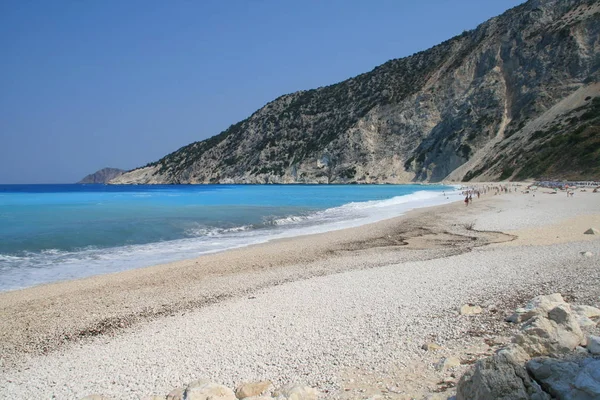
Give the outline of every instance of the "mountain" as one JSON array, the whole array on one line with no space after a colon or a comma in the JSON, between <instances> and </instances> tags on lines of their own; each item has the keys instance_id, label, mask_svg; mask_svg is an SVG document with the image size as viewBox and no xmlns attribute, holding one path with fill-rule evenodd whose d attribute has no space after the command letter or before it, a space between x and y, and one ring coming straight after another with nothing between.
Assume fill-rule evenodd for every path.
<instances>
[{"instance_id":1,"label":"mountain","mask_svg":"<svg viewBox=\"0 0 600 400\"><path fill-rule=\"evenodd\" d=\"M479 26L432 48L408 57L389 61L371 71L333 85L281 96L216 136L187 145L157 161L122 175L110 183L363 183L524 179L547 176L579 179L600 178L600 51L600 0L530 0Z\"/></svg>"},{"instance_id":2,"label":"mountain","mask_svg":"<svg viewBox=\"0 0 600 400\"><path fill-rule=\"evenodd\" d=\"M92 174L87 175L77 183L82 184L100 184L107 183L113 179L118 177L127 171L123 170L114 168L104 168L99 170Z\"/></svg>"}]
</instances>

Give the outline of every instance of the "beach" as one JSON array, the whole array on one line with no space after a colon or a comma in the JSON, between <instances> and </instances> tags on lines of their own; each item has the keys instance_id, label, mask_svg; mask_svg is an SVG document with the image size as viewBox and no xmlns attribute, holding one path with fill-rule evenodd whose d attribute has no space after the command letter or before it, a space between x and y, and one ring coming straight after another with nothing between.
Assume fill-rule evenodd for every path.
<instances>
[{"instance_id":1,"label":"beach","mask_svg":"<svg viewBox=\"0 0 600 400\"><path fill-rule=\"evenodd\" d=\"M429 398L452 395L452 386L440 391L439 381L453 378L447 370L435 367L444 356L467 360L475 355L491 354L514 329L502 321L512 309L535 295L559 292L571 301L600 307L600 236L583 234L590 227L600 228L600 194L577 191L574 195L521 192L526 186L518 186L514 192L495 195L492 190L467 206L462 202L414 210L402 216L359 227L280 240L168 264L0 293L0 397L17 399L40 398L77 399L95 392L115 399L136 399L153 394L164 395L174 388L204 377L232 387L244 381L271 380L275 385L297 381L317 388L324 398ZM465 304L481 305L483 312L475 316L459 316L458 309ZM442 346L438 352L423 351L422 345L432 341ZM452 372L456 378L469 364L465 361Z\"/></svg>"}]
</instances>

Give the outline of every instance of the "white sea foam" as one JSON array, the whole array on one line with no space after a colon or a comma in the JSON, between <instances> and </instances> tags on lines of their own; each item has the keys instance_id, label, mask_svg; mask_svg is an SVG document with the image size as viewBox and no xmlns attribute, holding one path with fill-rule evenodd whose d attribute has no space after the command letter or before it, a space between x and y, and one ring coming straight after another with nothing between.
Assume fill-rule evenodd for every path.
<instances>
[{"instance_id":1,"label":"white sea foam","mask_svg":"<svg viewBox=\"0 0 600 400\"><path fill-rule=\"evenodd\" d=\"M437 191L419 191L414 193L383 200L350 203L301 216L295 215L264 222L261 226L246 225L227 228L216 228L201 226L187 229L188 238L140 245L131 245L105 249L101 249L91 246L71 252L54 249L50 249L37 253L30 252L20 256L0 255L0 291L15 289L50 282L78 278L136 268L196 257L201 255L265 242L270 240L329 231L353 227L386 219L401 215L411 209L448 203L463 199L458 191L442 193Z\"/></svg>"}]
</instances>

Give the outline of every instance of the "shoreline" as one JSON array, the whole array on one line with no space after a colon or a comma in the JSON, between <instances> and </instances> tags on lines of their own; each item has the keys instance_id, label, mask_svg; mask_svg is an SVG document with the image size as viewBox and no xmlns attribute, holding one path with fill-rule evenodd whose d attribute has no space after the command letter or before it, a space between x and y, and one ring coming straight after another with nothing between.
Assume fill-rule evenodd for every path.
<instances>
[{"instance_id":1,"label":"shoreline","mask_svg":"<svg viewBox=\"0 0 600 400\"><path fill-rule=\"evenodd\" d=\"M146 382L143 390L115 398L134 398L206 376L236 383L240 379L272 379L279 382L306 376L305 381L344 399L361 397L355 390L382 390L375 384L393 372L368 370L387 366L391 356L400 358L403 376L410 376L405 367L440 378L420 349L421 341L434 338L449 351L475 342L468 332L481 330L483 325L503 319L500 312L477 319L456 320L455 307L465 302L485 302L498 309L516 304L516 296L558 289L587 300L600 293L600 284L589 277L599 275L593 259L579 258L580 249L600 253L599 238L573 231L570 237L549 239L544 245L526 242L547 225L558 225L543 234L574 225L572 221L595 221L600 215L597 199L591 192L572 199L555 196L512 194L497 196L488 194L467 207L459 203L413 210L402 216L363 226L319 234L288 238L205 256L196 259L79 280L39 286L18 291L0 293L0 349L3 359L0 374L14 382L0 386L0 392L20 399L18 382L34 381L38 388L49 380L76 380L66 389L54 388L61 398L77 398L94 391L115 396L116 386L105 386L100 378L116 367ZM311 344L318 353L324 344L346 341L345 330L359 329L359 343L375 343L385 338L389 351L343 356L343 347L331 352L316 371L328 372L320 378L307 365L284 365L280 354L293 354L299 359L316 356L311 348L294 349L295 330L289 331L286 324L292 324L301 332L310 333L318 326L320 340ZM143 371L118 357L139 357L149 340L160 361L156 368L168 365L168 369L153 370L161 380L152 384ZM226 358L230 350L245 353L249 361L270 359L258 373L244 362ZM77 365L98 375L77 378L58 365ZM194 366L192 354L207 354L223 353L223 364L211 357ZM276 354L257 349L255 343L264 340L279 350ZM94 354L114 348L119 353L100 362ZM400 314L377 311L402 303ZM255 341L245 342L240 338L258 329ZM171 360L164 351L176 345L176 359ZM366 372L359 374L354 363L365 363ZM576 270L565 269L561 263L579 265ZM128 384L117 379L117 386L124 389ZM582 281L591 286L583 291ZM352 388L346 394L342 386ZM272 314L275 320L263 319ZM187 369L176 366L183 362Z\"/></svg>"},{"instance_id":2,"label":"shoreline","mask_svg":"<svg viewBox=\"0 0 600 400\"><path fill-rule=\"evenodd\" d=\"M385 248L410 250L406 239L415 239L414 248L433 253L427 257L437 257L458 252L435 243L428 244L427 236L439 234L434 228L419 226L423 223L437 227L436 215L443 215L464 207L460 201L446 204L410 209L402 215L354 227L276 239L184 260L76 279L47 283L0 293L0 321L12 321L16 315L24 317L28 332L21 332L0 322L0 354L4 355L4 364L12 363L14 353L31 354L45 354L70 343L75 343L83 338L114 333L122 329L181 310L195 309L214 302L214 297L223 298L222 292L188 297L186 286L204 286L203 282L243 273L248 274L262 273L269 270L281 275L283 279L268 277L258 284L245 286L241 284L239 290L246 291L318 275L333 273L354 268L340 266L327 271L317 266L303 271L304 267L320 262L351 257L351 253ZM167 299L156 304L147 291L158 286L168 293ZM44 321L42 330L35 328L39 321ZM62 317L53 323L52 315ZM71 302L75 302L79 305L73 309Z\"/></svg>"},{"instance_id":3,"label":"shoreline","mask_svg":"<svg viewBox=\"0 0 600 400\"><path fill-rule=\"evenodd\" d=\"M166 241L132 244L117 244L113 247L76 250L49 249L32 253L33 262L21 269L19 263L12 266L8 262L9 267L0 277L6 279L1 286L0 293L29 288L42 285L68 281L190 260L212 254L243 248L276 240L329 232L366 225L402 215L411 210L426 207L447 204L458 200L457 196L450 196L457 186L436 184L435 190L423 191L416 189L406 194L388 194L393 197L379 199L350 201L346 199L346 203L318 209L302 214L291 213L286 216L280 216L270 224L248 224L207 228L204 236L181 237ZM59 254L59 259L42 257L45 252ZM43 268L36 268L36 262L42 262ZM447 197L441 194L449 191ZM290 220L297 223L289 224Z\"/></svg>"}]
</instances>

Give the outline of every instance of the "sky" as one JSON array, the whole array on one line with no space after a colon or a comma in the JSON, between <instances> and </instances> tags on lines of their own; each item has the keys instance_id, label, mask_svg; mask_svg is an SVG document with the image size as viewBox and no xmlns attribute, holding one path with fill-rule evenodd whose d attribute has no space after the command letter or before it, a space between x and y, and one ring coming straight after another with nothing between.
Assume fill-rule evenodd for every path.
<instances>
[{"instance_id":1,"label":"sky","mask_svg":"<svg viewBox=\"0 0 600 400\"><path fill-rule=\"evenodd\" d=\"M404 57L426 49L463 32L519 4L522 0L295 0L5 0L0 1L0 184L33 183L72 183L103 167L131 169L155 160L185 145L217 134L282 94L329 85L368 71L391 59Z\"/></svg>"}]
</instances>

